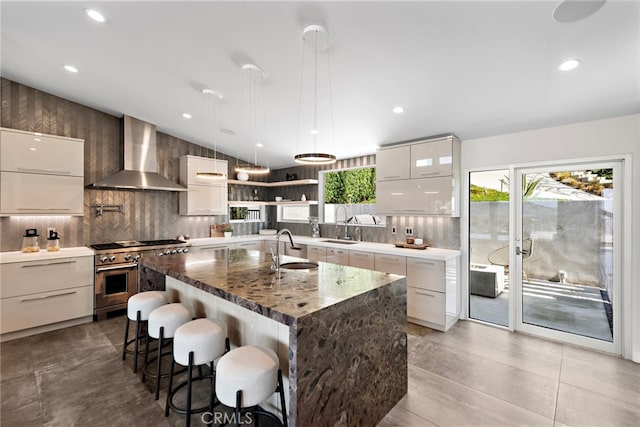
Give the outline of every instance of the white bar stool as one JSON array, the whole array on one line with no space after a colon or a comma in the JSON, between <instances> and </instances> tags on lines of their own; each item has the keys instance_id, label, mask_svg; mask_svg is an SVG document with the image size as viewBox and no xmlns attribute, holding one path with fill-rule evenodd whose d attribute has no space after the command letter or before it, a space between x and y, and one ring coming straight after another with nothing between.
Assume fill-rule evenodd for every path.
<instances>
[{"instance_id":1,"label":"white bar stool","mask_svg":"<svg viewBox=\"0 0 640 427\"><path fill-rule=\"evenodd\" d=\"M218 399L223 405L235 408L235 418L236 426L240 426L241 420L241 413L251 413L255 415L263 415L275 420L280 424L287 427L287 418L284 391L281 372L277 356L271 349L255 346L244 346L231 350L219 359L216 370L215 391ZM281 423L276 415L265 410L257 405L266 400L277 391L280 396L283 421Z\"/></svg>"},{"instance_id":2,"label":"white bar stool","mask_svg":"<svg viewBox=\"0 0 640 427\"><path fill-rule=\"evenodd\" d=\"M142 381L145 382L146 376L155 377L155 400L159 399L160 380L169 376L167 374L161 375L161 369L162 357L172 355L171 349L165 353L161 352L166 343L163 340L173 338L176 330L182 325L191 320L191 315L189 311L183 304L177 303L170 303L157 308L150 313L148 321L148 329L147 338L145 346L144 366L143 370ZM156 369L155 374L147 372L154 359L149 360L149 338L158 339L157 352L155 359L156 363Z\"/></svg>"},{"instance_id":3,"label":"white bar stool","mask_svg":"<svg viewBox=\"0 0 640 427\"><path fill-rule=\"evenodd\" d=\"M169 416L170 409L180 414L184 414L186 418L186 426L190 427L191 414L200 413L207 411L213 413L215 397L214 391L215 374L213 362L229 350L229 340L227 336L227 327L224 322L205 318L201 318L183 324L176 330L173 340L173 361L171 365L165 411L165 416ZM209 379L211 383L210 399L209 405L198 408L192 408L192 381ZM187 380L173 389L174 363L187 367ZM173 402L174 397L183 387L187 387L187 396L185 408L178 408ZM202 375L201 364L210 366L211 375ZM192 372L195 366L199 367L199 376L193 379Z\"/></svg>"},{"instance_id":4,"label":"white bar stool","mask_svg":"<svg viewBox=\"0 0 640 427\"><path fill-rule=\"evenodd\" d=\"M160 291L148 291L135 294L128 299L127 310L127 316L125 328L122 357L122 361L126 360L126 354L135 354L133 366L134 373L137 373L138 361L138 356L143 353L139 348L139 344L140 340L146 337L146 328L143 335L142 328L148 320L150 313L155 309L167 303L165 293ZM130 321L136 322L135 338L131 340L128 339L129 333ZM127 348L134 342L134 351Z\"/></svg>"}]
</instances>

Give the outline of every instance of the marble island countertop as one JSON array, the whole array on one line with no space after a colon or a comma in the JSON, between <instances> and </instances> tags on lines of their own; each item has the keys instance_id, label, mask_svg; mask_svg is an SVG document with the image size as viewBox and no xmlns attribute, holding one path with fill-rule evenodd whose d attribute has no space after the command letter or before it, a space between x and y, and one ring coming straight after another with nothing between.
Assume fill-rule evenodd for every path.
<instances>
[{"instance_id":1,"label":"marble island countertop","mask_svg":"<svg viewBox=\"0 0 640 427\"><path fill-rule=\"evenodd\" d=\"M311 314L359 295L401 280L406 280L402 276L345 266L320 262L318 269L304 270L290 270L282 269L278 275L271 267L271 257L266 253L241 249L228 251L218 251L214 253L177 255L168 257L155 257L143 258L142 267L176 279L282 323L289 325L299 318ZM299 260L298 258L282 256L282 263Z\"/></svg>"}]
</instances>

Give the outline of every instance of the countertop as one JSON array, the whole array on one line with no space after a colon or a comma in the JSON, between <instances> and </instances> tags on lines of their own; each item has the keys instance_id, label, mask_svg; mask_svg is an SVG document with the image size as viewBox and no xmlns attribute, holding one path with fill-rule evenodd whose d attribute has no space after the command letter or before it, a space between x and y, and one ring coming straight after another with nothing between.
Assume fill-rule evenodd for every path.
<instances>
[{"instance_id":1,"label":"countertop","mask_svg":"<svg viewBox=\"0 0 640 427\"><path fill-rule=\"evenodd\" d=\"M296 236L293 236L294 243L310 245L361 251L392 255L396 255L428 259L444 261L450 260L460 256L461 252L459 250L443 249L431 247L424 250L402 248L398 248L389 243L359 242L352 244L346 244L326 242L325 240L335 240L326 237L314 238L307 236ZM230 244L240 242L263 240L275 241L276 235L242 235L226 238L222 237L206 238L196 238L188 241L194 246L198 246L218 244ZM289 242L288 236L283 236L282 241Z\"/></svg>"},{"instance_id":2,"label":"countertop","mask_svg":"<svg viewBox=\"0 0 640 427\"><path fill-rule=\"evenodd\" d=\"M0 264L9 263L49 260L54 259L89 256L94 256L94 250L87 247L74 247L70 248L62 248L58 251L52 251L40 250L39 252L25 253L20 251L4 252L0 252Z\"/></svg>"},{"instance_id":3,"label":"countertop","mask_svg":"<svg viewBox=\"0 0 640 427\"><path fill-rule=\"evenodd\" d=\"M151 257L142 259L142 266L186 283L282 323L290 325L297 319L340 303L353 297L404 279L402 276L345 266L320 262L318 269L306 270L281 270L279 277L271 268L271 257L263 252L241 249L203 254L197 253L164 257ZM299 259L282 255L282 263Z\"/></svg>"}]
</instances>

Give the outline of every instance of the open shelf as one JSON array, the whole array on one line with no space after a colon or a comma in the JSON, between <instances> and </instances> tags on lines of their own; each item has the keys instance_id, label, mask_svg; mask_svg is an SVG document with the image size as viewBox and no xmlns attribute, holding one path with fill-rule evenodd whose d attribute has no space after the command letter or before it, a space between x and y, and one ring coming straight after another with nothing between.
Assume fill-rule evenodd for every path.
<instances>
[{"instance_id":1,"label":"open shelf","mask_svg":"<svg viewBox=\"0 0 640 427\"><path fill-rule=\"evenodd\" d=\"M313 185L318 184L318 180L314 179L306 179L286 181L271 182L249 181L244 181L238 180L228 179L228 184L243 185L249 186L268 187L279 187L292 186L309 185Z\"/></svg>"},{"instance_id":2,"label":"open shelf","mask_svg":"<svg viewBox=\"0 0 640 427\"><path fill-rule=\"evenodd\" d=\"M228 201L228 207L243 207L263 205L269 206L286 205L301 205L299 206L308 205L317 205L318 201L312 200L301 201L295 200L286 201Z\"/></svg>"}]
</instances>

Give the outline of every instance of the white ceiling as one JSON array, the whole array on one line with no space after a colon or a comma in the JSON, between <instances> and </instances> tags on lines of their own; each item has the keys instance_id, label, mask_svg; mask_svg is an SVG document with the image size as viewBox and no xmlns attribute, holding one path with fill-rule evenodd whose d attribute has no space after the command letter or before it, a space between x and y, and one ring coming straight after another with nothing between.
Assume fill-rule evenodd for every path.
<instances>
[{"instance_id":1,"label":"white ceiling","mask_svg":"<svg viewBox=\"0 0 640 427\"><path fill-rule=\"evenodd\" d=\"M558 1L328 2L40 2L1 1L1 76L118 116L127 114L156 124L160 131L203 145L212 146L201 89L210 88L224 94L219 127L241 132L241 65L254 62L265 70L266 142L257 159L262 163L266 152L271 169L293 165L293 154L314 148L307 139L297 142L298 104L304 27L311 24L325 25L331 34L330 52L333 96L334 140L320 140L320 148L344 158L373 153L376 146L443 133L454 133L464 140L640 112L640 1L608 1L597 13L578 22L560 24L551 18ZM243 137L217 133L219 151L252 161L255 145ZM565 58L580 57L580 68L562 73L556 68ZM108 20L104 25L89 20L83 10L87 6L101 11ZM390 112L396 104L407 109L401 116ZM80 70L73 75L62 68L71 63ZM194 115L190 121L181 117L184 111Z\"/></svg>"}]
</instances>

